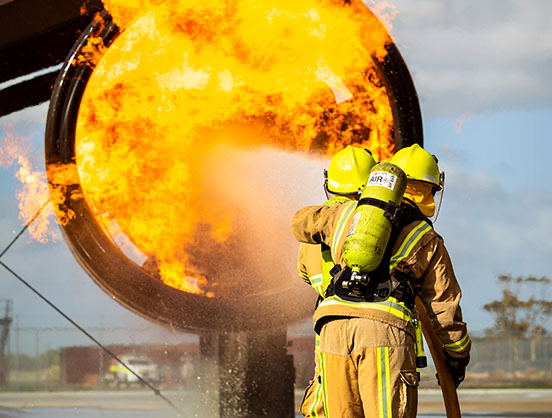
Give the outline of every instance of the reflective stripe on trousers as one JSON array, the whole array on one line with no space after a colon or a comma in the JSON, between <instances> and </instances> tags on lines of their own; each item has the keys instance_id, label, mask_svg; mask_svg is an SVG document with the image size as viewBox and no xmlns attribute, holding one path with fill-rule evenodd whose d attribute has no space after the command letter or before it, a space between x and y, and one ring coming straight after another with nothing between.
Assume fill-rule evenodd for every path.
<instances>
[{"instance_id":1,"label":"reflective stripe on trousers","mask_svg":"<svg viewBox=\"0 0 552 418\"><path fill-rule=\"evenodd\" d=\"M392 399L391 390L389 355L389 347L377 348L377 351L378 385L379 413L380 418L391 418L392 414L391 399Z\"/></svg>"}]
</instances>

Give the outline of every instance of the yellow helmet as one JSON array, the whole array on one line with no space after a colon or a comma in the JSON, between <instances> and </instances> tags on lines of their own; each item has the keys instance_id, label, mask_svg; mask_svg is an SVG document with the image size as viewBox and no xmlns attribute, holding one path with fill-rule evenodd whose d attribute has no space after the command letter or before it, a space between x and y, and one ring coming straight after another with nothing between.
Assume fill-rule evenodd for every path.
<instances>
[{"instance_id":1,"label":"yellow helmet","mask_svg":"<svg viewBox=\"0 0 552 418\"><path fill-rule=\"evenodd\" d=\"M376 163L370 151L366 149L349 146L335 154L331 161L328 169L325 173L325 186L328 192L338 195L343 195L361 193L365 186L371 169Z\"/></svg>"},{"instance_id":2,"label":"yellow helmet","mask_svg":"<svg viewBox=\"0 0 552 418\"><path fill-rule=\"evenodd\" d=\"M439 170L437 158L421 147L417 144L401 149L391 158L390 162L399 167L406 173L408 179L429 183L434 186L437 190L441 190L443 177Z\"/></svg>"}]
</instances>

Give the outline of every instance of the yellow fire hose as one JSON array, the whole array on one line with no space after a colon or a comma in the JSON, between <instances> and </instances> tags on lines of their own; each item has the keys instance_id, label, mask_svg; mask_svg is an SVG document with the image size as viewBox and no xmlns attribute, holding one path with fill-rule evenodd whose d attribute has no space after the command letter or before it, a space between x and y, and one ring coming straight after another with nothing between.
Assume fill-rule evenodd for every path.
<instances>
[{"instance_id":1,"label":"yellow fire hose","mask_svg":"<svg viewBox=\"0 0 552 418\"><path fill-rule=\"evenodd\" d=\"M437 373L439 377L440 386L442 391L447 418L461 418L461 413L456 388L447 365L444 353L443 352L442 345L435 334L430 320L424 305L419 296L416 296L416 308L418 312L424 336L429 348L434 361Z\"/></svg>"}]
</instances>

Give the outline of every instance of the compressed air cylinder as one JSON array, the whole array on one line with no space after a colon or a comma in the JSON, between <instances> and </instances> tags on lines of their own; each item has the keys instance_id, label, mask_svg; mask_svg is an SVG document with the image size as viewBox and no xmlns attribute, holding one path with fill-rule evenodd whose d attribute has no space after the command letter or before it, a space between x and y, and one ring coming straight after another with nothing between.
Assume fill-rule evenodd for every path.
<instances>
[{"instance_id":1,"label":"compressed air cylinder","mask_svg":"<svg viewBox=\"0 0 552 418\"><path fill-rule=\"evenodd\" d=\"M384 162L376 165L372 168L366 185L361 195L359 204L354 214L352 223L343 247L343 261L356 273L367 273L376 269L379 265L385 252L388 241L392 231L392 225L390 220L384 216L386 204L391 203L400 206L406 187L406 175L400 168L390 163Z\"/></svg>"}]
</instances>

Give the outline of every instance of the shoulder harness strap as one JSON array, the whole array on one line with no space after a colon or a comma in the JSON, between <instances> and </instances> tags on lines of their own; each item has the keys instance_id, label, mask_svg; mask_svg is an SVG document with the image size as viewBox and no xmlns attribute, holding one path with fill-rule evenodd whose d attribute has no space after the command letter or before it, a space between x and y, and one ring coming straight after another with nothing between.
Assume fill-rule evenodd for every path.
<instances>
[{"instance_id":1,"label":"shoulder harness strap","mask_svg":"<svg viewBox=\"0 0 552 418\"><path fill-rule=\"evenodd\" d=\"M415 291L412 286L410 277L395 270L391 276L392 269L405 257L409 254L411 249L432 226L431 221L414 205L403 203L399 206L389 204L373 199L367 198L360 200L358 204L367 204L376 206L386 211L386 218L388 214L393 225L393 229L381 262L378 268L369 274L369 278L364 295L354 296L352 301L363 301L376 302L386 300L390 295L410 307L414 306ZM347 275L349 269L342 270L338 264L331 271L333 278L326 289L326 298L336 294L336 286L337 280L341 280L343 275ZM400 232L407 225L417 220L422 221L406 238L396 254L392 254L394 248Z\"/></svg>"}]
</instances>

